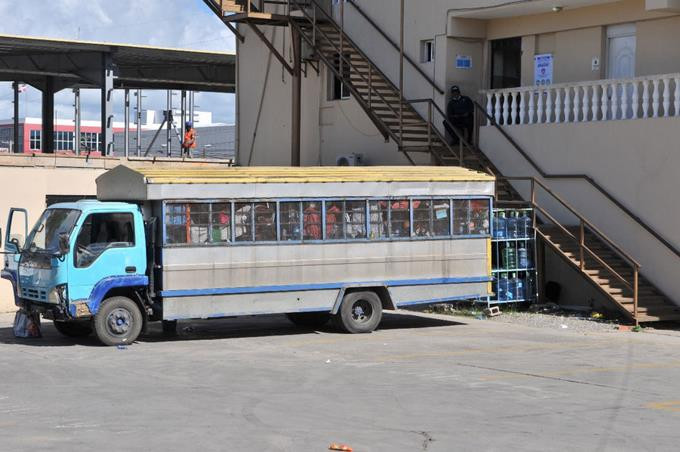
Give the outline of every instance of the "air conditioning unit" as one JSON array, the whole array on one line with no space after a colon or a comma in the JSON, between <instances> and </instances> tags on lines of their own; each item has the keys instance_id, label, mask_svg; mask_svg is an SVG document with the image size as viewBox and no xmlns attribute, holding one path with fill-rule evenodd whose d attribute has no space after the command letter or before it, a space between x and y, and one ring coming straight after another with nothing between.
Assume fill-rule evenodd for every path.
<instances>
[{"instance_id":1,"label":"air conditioning unit","mask_svg":"<svg viewBox=\"0 0 680 452\"><path fill-rule=\"evenodd\" d=\"M353 154L342 155L338 156L336 160L336 166L362 166L362 154L351 153Z\"/></svg>"}]
</instances>

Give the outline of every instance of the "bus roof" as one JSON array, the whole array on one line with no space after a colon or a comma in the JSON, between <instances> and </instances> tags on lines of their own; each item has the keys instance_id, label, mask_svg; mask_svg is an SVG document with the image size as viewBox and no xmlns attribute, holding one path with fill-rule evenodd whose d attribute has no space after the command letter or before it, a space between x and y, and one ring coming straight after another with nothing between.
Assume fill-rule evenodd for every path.
<instances>
[{"instance_id":1,"label":"bus roof","mask_svg":"<svg viewBox=\"0 0 680 452\"><path fill-rule=\"evenodd\" d=\"M304 191L313 191L313 187L326 186L327 191L339 184L347 184L357 187L357 191L363 191L360 186L386 183L392 185L410 184L417 185L441 183L446 184L485 185L493 185L495 178L488 174L460 167L422 166L378 166L356 167L236 167L162 168L152 167L132 168L120 165L97 178L98 198L102 200L114 199L119 200L166 199L177 198L176 194L182 191L187 193L187 198L195 196L201 198L218 196L214 193L225 192L227 186L247 186L272 187L259 190L251 189L253 197L263 191L277 193L278 188L298 184L310 184ZM292 188L284 189L288 193Z\"/></svg>"}]
</instances>

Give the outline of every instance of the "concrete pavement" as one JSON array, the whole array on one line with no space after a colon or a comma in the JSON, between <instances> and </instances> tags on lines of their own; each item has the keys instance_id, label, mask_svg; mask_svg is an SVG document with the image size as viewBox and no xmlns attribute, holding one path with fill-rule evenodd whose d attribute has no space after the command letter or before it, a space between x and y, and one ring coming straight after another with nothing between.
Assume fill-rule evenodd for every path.
<instances>
[{"instance_id":1,"label":"concrete pavement","mask_svg":"<svg viewBox=\"0 0 680 452\"><path fill-rule=\"evenodd\" d=\"M124 450L325 451L332 442L346 443L359 451L598 450L678 450L680 437L680 337L640 333L577 334L567 330L534 328L463 318L408 313L386 314L382 328L370 335L342 335L330 329L316 332L297 329L282 316L180 323L180 336L171 340L163 337L157 324L139 342L125 349L100 347L93 338L77 341L63 338L48 324L43 327L44 339L18 340L11 335L11 316L0 316L0 433L2 450Z\"/></svg>"}]
</instances>

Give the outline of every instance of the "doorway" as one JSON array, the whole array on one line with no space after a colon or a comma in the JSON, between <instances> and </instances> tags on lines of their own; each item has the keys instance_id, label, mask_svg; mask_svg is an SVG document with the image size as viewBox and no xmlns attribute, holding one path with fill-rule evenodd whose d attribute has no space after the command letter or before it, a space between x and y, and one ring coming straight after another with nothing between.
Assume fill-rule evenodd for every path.
<instances>
[{"instance_id":1,"label":"doorway","mask_svg":"<svg viewBox=\"0 0 680 452\"><path fill-rule=\"evenodd\" d=\"M611 26L607 28L607 79L622 79L635 77L636 43L636 28L635 24L625 24L621 25Z\"/></svg>"},{"instance_id":2,"label":"doorway","mask_svg":"<svg viewBox=\"0 0 680 452\"><path fill-rule=\"evenodd\" d=\"M521 49L522 37L492 40L491 43L491 66L490 89L512 88L521 86L521 63L522 51Z\"/></svg>"}]
</instances>

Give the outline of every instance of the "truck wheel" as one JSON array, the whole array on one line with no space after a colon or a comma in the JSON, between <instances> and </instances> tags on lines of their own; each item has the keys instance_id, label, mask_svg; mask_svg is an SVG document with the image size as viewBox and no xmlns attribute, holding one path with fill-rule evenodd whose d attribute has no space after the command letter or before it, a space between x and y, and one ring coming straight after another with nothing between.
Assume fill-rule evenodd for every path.
<instances>
[{"instance_id":1,"label":"truck wheel","mask_svg":"<svg viewBox=\"0 0 680 452\"><path fill-rule=\"evenodd\" d=\"M382 304L378 296L373 292L366 291L362 292L353 292L345 295L338 313L334 317L334 322L341 331L354 334L361 333L370 333L377 327L381 320L382 314Z\"/></svg>"},{"instance_id":2,"label":"truck wheel","mask_svg":"<svg viewBox=\"0 0 680 452\"><path fill-rule=\"evenodd\" d=\"M128 298L120 296L105 299L94 318L94 330L99 340L106 345L117 345L130 344L134 342L140 334L143 324L143 317L136 303Z\"/></svg>"},{"instance_id":3,"label":"truck wheel","mask_svg":"<svg viewBox=\"0 0 680 452\"><path fill-rule=\"evenodd\" d=\"M90 322L78 321L60 321L54 320L53 322L56 330L63 335L69 337L86 337L92 333L92 326Z\"/></svg>"},{"instance_id":4,"label":"truck wheel","mask_svg":"<svg viewBox=\"0 0 680 452\"><path fill-rule=\"evenodd\" d=\"M317 329L322 327L327 324L330 319L330 314L326 312L314 312L310 313L290 313L286 315L291 322L300 327L312 329Z\"/></svg>"}]
</instances>

